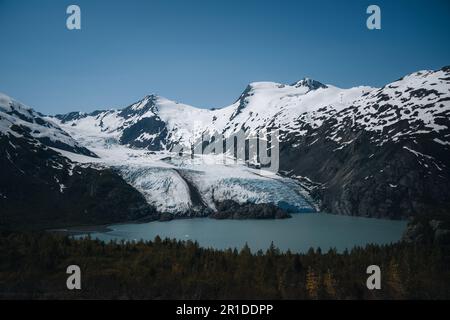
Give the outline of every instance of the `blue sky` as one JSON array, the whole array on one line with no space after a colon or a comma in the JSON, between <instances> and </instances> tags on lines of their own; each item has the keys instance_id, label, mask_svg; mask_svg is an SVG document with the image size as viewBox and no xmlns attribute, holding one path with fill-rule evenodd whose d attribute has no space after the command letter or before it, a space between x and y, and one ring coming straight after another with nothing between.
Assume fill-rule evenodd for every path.
<instances>
[{"instance_id":1,"label":"blue sky","mask_svg":"<svg viewBox=\"0 0 450 320\"><path fill-rule=\"evenodd\" d=\"M288 84L306 76L342 87L365 85L381 86L406 74L421 69L436 69L450 64L450 1L397 0L381 1L345 0L322 1L244 0L150 0L146 1L54 0L27 1L21 0L0 0L0 91L9 95L47 114L62 113L74 110L90 111L95 109L126 106L147 94L156 93L171 99L204 108L225 106L233 102L251 81L274 81ZM66 29L66 9L71 3L81 6L82 30L70 31ZM366 7L374 3L381 7L382 30L371 30L366 29Z\"/></svg>"}]
</instances>

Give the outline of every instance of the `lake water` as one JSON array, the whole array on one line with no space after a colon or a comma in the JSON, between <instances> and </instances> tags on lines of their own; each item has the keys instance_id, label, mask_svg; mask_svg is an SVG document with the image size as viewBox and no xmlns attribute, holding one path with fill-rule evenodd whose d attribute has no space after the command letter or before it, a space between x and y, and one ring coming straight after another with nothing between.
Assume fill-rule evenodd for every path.
<instances>
[{"instance_id":1,"label":"lake water","mask_svg":"<svg viewBox=\"0 0 450 320\"><path fill-rule=\"evenodd\" d=\"M196 240L201 246L219 249L234 248L242 248L246 242L253 251L266 250L272 242L283 251L289 249L294 252L305 252L311 247L315 248L320 247L322 251L334 248L341 252L347 248L350 249L355 246L363 246L367 244L386 244L400 240L402 234L406 227L406 221L397 221L335 215L320 213L303 214L293 214L291 219L275 220L218 220L206 218L185 219L162 222L158 221L140 224L122 224L109 226L112 231L91 233L91 237L106 241L113 240L124 240L128 241L141 240L152 240L158 235L162 238L175 238L181 240Z\"/></svg>"}]
</instances>

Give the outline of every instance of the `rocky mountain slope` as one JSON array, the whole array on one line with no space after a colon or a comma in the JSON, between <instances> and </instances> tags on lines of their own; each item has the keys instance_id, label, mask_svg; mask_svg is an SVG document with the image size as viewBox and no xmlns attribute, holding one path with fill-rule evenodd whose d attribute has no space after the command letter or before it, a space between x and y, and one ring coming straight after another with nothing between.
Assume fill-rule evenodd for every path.
<instances>
[{"instance_id":1,"label":"rocky mountain slope","mask_svg":"<svg viewBox=\"0 0 450 320\"><path fill-rule=\"evenodd\" d=\"M406 217L426 213L448 213L450 206L450 173L448 163L450 156L450 68L444 68L437 71L422 71L407 76L382 88L370 91L360 97L341 110L331 109L330 116L322 119L320 125L310 125L311 121L299 120L299 127L306 132L300 136L291 133L286 136L281 157L284 169L292 174L303 176L320 183L319 193L325 209L336 213L381 217ZM312 114L312 122L318 118Z\"/></svg>"},{"instance_id":2,"label":"rocky mountain slope","mask_svg":"<svg viewBox=\"0 0 450 320\"><path fill-rule=\"evenodd\" d=\"M152 218L156 212L145 200L142 195L129 185L113 170L88 167L72 162L55 150L67 150L80 155L96 158L96 155L82 146L56 125L45 120L37 113L5 95L0 95L0 171L0 229L35 229L87 224L99 224L147 218Z\"/></svg>"}]
</instances>

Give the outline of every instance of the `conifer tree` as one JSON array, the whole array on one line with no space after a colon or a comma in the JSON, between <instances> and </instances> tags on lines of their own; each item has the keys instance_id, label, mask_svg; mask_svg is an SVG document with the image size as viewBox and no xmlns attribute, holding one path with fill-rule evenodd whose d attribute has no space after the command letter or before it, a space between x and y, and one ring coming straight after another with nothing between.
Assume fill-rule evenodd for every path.
<instances>
[{"instance_id":1,"label":"conifer tree","mask_svg":"<svg viewBox=\"0 0 450 320\"><path fill-rule=\"evenodd\" d=\"M328 297L332 299L336 299L337 297L337 293L336 289L337 285L333 275L329 268L328 270L324 277L324 285L325 291Z\"/></svg>"},{"instance_id":2,"label":"conifer tree","mask_svg":"<svg viewBox=\"0 0 450 320\"><path fill-rule=\"evenodd\" d=\"M316 300L318 299L319 285L318 277L314 271L310 266L308 270L306 277L306 288L309 298Z\"/></svg>"},{"instance_id":3,"label":"conifer tree","mask_svg":"<svg viewBox=\"0 0 450 320\"><path fill-rule=\"evenodd\" d=\"M394 258L392 258L389 264L388 269L387 280L387 284L390 289L392 292L392 297L396 299L400 299L404 298L405 292L404 293L404 288L400 277L399 266L397 262L396 262Z\"/></svg>"}]
</instances>

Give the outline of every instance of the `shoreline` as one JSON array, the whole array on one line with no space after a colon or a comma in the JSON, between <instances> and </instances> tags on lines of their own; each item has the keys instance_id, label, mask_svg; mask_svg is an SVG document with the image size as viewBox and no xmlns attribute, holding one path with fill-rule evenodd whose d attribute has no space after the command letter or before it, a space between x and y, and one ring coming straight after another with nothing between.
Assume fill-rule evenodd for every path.
<instances>
[{"instance_id":1,"label":"shoreline","mask_svg":"<svg viewBox=\"0 0 450 320\"><path fill-rule=\"evenodd\" d=\"M81 226L66 227L66 228L51 229L45 230L46 232L67 236L74 236L78 235L89 234L99 232L107 232L112 231L114 230L109 227L113 224L107 224L103 225Z\"/></svg>"}]
</instances>

